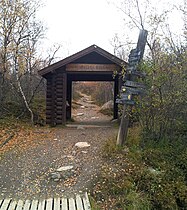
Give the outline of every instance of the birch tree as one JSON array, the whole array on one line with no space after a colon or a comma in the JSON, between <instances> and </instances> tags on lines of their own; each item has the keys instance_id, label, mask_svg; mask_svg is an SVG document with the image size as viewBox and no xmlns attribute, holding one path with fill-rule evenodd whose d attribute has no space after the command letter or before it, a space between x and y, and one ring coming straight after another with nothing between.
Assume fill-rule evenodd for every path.
<instances>
[{"instance_id":1,"label":"birch tree","mask_svg":"<svg viewBox=\"0 0 187 210\"><path fill-rule=\"evenodd\" d=\"M1 106L3 106L3 102L7 95L7 83L8 85L9 91L15 89L17 90L17 95L22 101L26 108L29 112L31 117L31 121L33 124L33 113L28 102L30 100L27 98L28 94L23 90L32 91L31 84L32 86L31 79L33 78L30 76L36 74L37 69L38 61L36 54L37 45L40 40L43 36L44 28L40 22L36 20L36 12L39 7L39 3L35 1L23 0L2 0L0 3L0 37L1 41L0 46L0 54L1 76ZM26 75L29 77L28 84L21 83L22 79Z\"/></svg>"}]
</instances>

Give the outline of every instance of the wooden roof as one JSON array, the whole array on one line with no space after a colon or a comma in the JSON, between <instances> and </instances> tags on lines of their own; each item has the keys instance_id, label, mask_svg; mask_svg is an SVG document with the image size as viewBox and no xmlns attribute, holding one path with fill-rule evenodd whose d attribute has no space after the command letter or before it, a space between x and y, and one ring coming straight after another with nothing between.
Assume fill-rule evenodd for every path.
<instances>
[{"instance_id":1,"label":"wooden roof","mask_svg":"<svg viewBox=\"0 0 187 210\"><path fill-rule=\"evenodd\" d=\"M81 64L85 58L89 56L89 54L97 53L97 55L98 55L111 63L115 64L121 67L122 65L126 65L127 63L123 60L110 53L99 47L95 45L91 45L91 46L68 57L49 66L40 70L39 71L38 73L42 76L43 76L68 64L80 61ZM85 61L84 61L85 63L87 62Z\"/></svg>"}]
</instances>

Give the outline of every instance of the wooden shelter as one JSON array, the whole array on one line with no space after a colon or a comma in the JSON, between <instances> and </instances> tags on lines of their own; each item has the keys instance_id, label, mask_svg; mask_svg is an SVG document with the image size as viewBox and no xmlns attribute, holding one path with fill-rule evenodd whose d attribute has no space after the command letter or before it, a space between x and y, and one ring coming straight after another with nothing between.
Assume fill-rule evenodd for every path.
<instances>
[{"instance_id":1,"label":"wooden shelter","mask_svg":"<svg viewBox=\"0 0 187 210\"><path fill-rule=\"evenodd\" d=\"M127 64L124 61L95 45L93 45L85 49L45 68L39 71L39 74L47 80L46 106L46 123L51 125L64 124L66 123L66 120L71 118L72 91L72 81L114 81L114 109L113 116L115 120L118 116L118 106L115 102L117 96L119 92L119 88L120 84L119 79L119 73L114 78L114 71L121 72L121 67ZM70 107L68 110L66 107L67 101Z\"/></svg>"}]
</instances>

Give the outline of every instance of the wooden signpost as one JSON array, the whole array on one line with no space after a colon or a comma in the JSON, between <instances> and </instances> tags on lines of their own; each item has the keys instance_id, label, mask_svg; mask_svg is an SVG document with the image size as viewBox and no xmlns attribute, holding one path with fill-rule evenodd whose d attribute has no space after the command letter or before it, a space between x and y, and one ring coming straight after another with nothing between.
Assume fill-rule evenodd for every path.
<instances>
[{"instance_id":1,"label":"wooden signpost","mask_svg":"<svg viewBox=\"0 0 187 210\"><path fill-rule=\"evenodd\" d=\"M127 137L129 121L129 116L131 112L132 106L135 105L135 101L133 100L133 96L136 95L142 94L144 91L145 86L142 84L136 81L135 80L140 77L145 77L145 73L138 71L138 66L140 63L143 57L148 32L145 30L141 30L139 36L137 45L136 49L131 50L128 61L128 66L126 70L125 81L123 86L122 86L120 99L119 97L116 101L116 103L124 104L123 105L123 111L117 139L117 145L123 146L125 144Z\"/></svg>"}]
</instances>

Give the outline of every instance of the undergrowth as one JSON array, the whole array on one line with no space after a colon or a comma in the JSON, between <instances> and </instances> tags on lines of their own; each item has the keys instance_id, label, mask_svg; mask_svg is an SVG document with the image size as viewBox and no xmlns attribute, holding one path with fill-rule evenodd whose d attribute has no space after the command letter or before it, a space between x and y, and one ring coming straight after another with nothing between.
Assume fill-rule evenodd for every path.
<instances>
[{"instance_id":1,"label":"undergrowth","mask_svg":"<svg viewBox=\"0 0 187 210\"><path fill-rule=\"evenodd\" d=\"M175 138L175 142L168 139L164 139L157 142L150 140L145 143L143 147L142 146L141 130L138 128L131 128L129 134L127 143L125 147L117 147L115 138L108 140L102 151L104 163L99 177L91 193L93 199L97 205L97 209L118 210L131 210L174 209L187 209L187 144L185 136Z\"/></svg>"}]
</instances>

